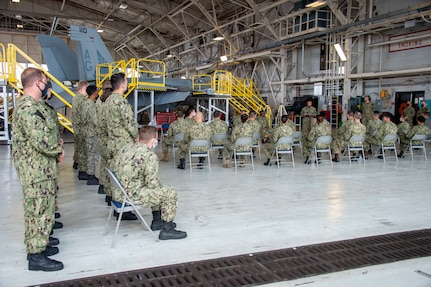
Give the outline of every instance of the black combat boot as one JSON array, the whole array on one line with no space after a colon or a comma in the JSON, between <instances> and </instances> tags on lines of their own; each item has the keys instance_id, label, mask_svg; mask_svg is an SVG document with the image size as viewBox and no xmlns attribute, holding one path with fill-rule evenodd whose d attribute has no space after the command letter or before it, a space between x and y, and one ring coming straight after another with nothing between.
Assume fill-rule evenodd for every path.
<instances>
[{"instance_id":1,"label":"black combat boot","mask_svg":"<svg viewBox=\"0 0 431 287\"><path fill-rule=\"evenodd\" d=\"M61 216L61 214L57 212L55 212L55 219L62 217Z\"/></svg>"},{"instance_id":2,"label":"black combat boot","mask_svg":"<svg viewBox=\"0 0 431 287\"><path fill-rule=\"evenodd\" d=\"M55 221L54 225L53 225L52 229L59 229L63 228L63 224L61 222Z\"/></svg>"},{"instance_id":3,"label":"black combat boot","mask_svg":"<svg viewBox=\"0 0 431 287\"><path fill-rule=\"evenodd\" d=\"M81 180L88 180L88 175L87 173L83 171L79 171L78 175L78 179Z\"/></svg>"},{"instance_id":4,"label":"black combat boot","mask_svg":"<svg viewBox=\"0 0 431 287\"><path fill-rule=\"evenodd\" d=\"M87 185L98 185L100 184L98 178L95 177L95 175L88 175L87 180Z\"/></svg>"},{"instance_id":5,"label":"black combat boot","mask_svg":"<svg viewBox=\"0 0 431 287\"><path fill-rule=\"evenodd\" d=\"M104 186L103 185L99 185L98 192L98 194L105 194L104 190Z\"/></svg>"},{"instance_id":6,"label":"black combat boot","mask_svg":"<svg viewBox=\"0 0 431 287\"><path fill-rule=\"evenodd\" d=\"M266 166L270 165L270 159L268 158L266 162L263 164Z\"/></svg>"},{"instance_id":7,"label":"black combat boot","mask_svg":"<svg viewBox=\"0 0 431 287\"><path fill-rule=\"evenodd\" d=\"M29 263L28 265L28 269L34 271L55 271L62 270L64 267L62 262L50 259L41 253L36 253L38 254L28 254L28 259Z\"/></svg>"},{"instance_id":8,"label":"black combat boot","mask_svg":"<svg viewBox=\"0 0 431 287\"><path fill-rule=\"evenodd\" d=\"M205 157L199 157L199 162L198 166L201 170L202 169L205 161Z\"/></svg>"},{"instance_id":9,"label":"black combat boot","mask_svg":"<svg viewBox=\"0 0 431 287\"><path fill-rule=\"evenodd\" d=\"M180 169L185 169L185 159L184 158L180 158L180 162L178 166L177 164L177 168Z\"/></svg>"},{"instance_id":10,"label":"black combat boot","mask_svg":"<svg viewBox=\"0 0 431 287\"><path fill-rule=\"evenodd\" d=\"M76 169L74 170L78 169L78 164L79 163L75 162L73 164L73 169Z\"/></svg>"},{"instance_id":11,"label":"black combat boot","mask_svg":"<svg viewBox=\"0 0 431 287\"><path fill-rule=\"evenodd\" d=\"M310 156L307 156L305 161L304 164L310 164L309 157Z\"/></svg>"},{"instance_id":12,"label":"black combat boot","mask_svg":"<svg viewBox=\"0 0 431 287\"><path fill-rule=\"evenodd\" d=\"M47 246L45 250L40 253L41 254L46 257L52 256L58 254L59 252L59 251L58 247L51 247ZM31 259L30 258L30 254L27 254L27 260Z\"/></svg>"},{"instance_id":13,"label":"black combat boot","mask_svg":"<svg viewBox=\"0 0 431 287\"><path fill-rule=\"evenodd\" d=\"M60 242L58 238L50 237L49 238L49 242L47 246L48 247L52 247L58 245L59 245Z\"/></svg>"},{"instance_id":14,"label":"black combat boot","mask_svg":"<svg viewBox=\"0 0 431 287\"><path fill-rule=\"evenodd\" d=\"M156 231L161 229L163 224L163 222L161 218L161 210L156 210L158 211L152 211L153 219L151 223L151 230Z\"/></svg>"},{"instance_id":15,"label":"black combat boot","mask_svg":"<svg viewBox=\"0 0 431 287\"><path fill-rule=\"evenodd\" d=\"M160 240L179 239L182 239L187 237L187 233L183 231L180 231L175 229L176 225L174 222L169 222L163 221L162 229L160 230L159 237Z\"/></svg>"},{"instance_id":16,"label":"black combat boot","mask_svg":"<svg viewBox=\"0 0 431 287\"><path fill-rule=\"evenodd\" d=\"M112 197L107 195L105 197L105 201L109 207L110 206L111 206Z\"/></svg>"},{"instance_id":17,"label":"black combat boot","mask_svg":"<svg viewBox=\"0 0 431 287\"><path fill-rule=\"evenodd\" d=\"M128 212L124 212L122 215L121 221L122 220L136 220L138 219L136 215L130 211ZM118 221L119 216L118 212L117 214L114 213L114 214L116 217Z\"/></svg>"}]
</instances>

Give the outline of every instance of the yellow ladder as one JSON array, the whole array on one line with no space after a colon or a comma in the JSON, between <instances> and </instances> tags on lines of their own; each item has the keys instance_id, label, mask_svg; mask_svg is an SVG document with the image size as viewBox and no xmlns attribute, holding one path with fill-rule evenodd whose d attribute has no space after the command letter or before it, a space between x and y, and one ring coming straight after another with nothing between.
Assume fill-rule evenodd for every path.
<instances>
[{"instance_id":1,"label":"yellow ladder","mask_svg":"<svg viewBox=\"0 0 431 287\"><path fill-rule=\"evenodd\" d=\"M21 94L23 94L22 86L19 80L16 76L17 71L26 69L22 64L17 61L17 56L24 58L29 63L33 65L37 68L44 71L44 72L49 79L54 82L70 95L74 98L75 94L61 82L35 61L19 48L13 44L8 44L6 55L6 64L7 66L6 75L2 75L7 79L7 84L11 86ZM61 125L71 132L73 133L72 123L66 116L60 113L57 113L58 119ZM59 94L53 90L51 90L52 94L68 107L72 109L72 105Z\"/></svg>"}]
</instances>

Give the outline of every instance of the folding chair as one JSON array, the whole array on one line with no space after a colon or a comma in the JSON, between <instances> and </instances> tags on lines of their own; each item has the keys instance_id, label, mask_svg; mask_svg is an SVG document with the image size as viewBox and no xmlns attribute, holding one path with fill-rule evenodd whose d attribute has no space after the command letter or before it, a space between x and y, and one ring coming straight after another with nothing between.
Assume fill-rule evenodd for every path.
<instances>
[{"instance_id":1,"label":"folding chair","mask_svg":"<svg viewBox=\"0 0 431 287\"><path fill-rule=\"evenodd\" d=\"M208 171L211 172L210 163L210 157L209 153L210 145L209 141L204 139L195 139L190 142L189 147L189 161L190 173L192 173L192 169L193 167L200 168L206 167L210 170ZM191 159L195 157L204 157L208 158L208 164L204 165L200 163L193 163ZM192 151L193 148L199 148L201 147L205 149L207 150L203 152L196 151Z\"/></svg>"},{"instance_id":2,"label":"folding chair","mask_svg":"<svg viewBox=\"0 0 431 287\"><path fill-rule=\"evenodd\" d=\"M260 132L256 132L252 134L253 143L252 148L258 149L259 155L259 160L261 160L261 153L260 144L261 138L261 134Z\"/></svg>"},{"instance_id":3,"label":"folding chair","mask_svg":"<svg viewBox=\"0 0 431 287\"><path fill-rule=\"evenodd\" d=\"M425 141L427 138L427 137L428 136L424 135L415 134L411 139L409 144L406 148L406 153L409 149L410 153L412 162L413 161L414 153L414 149L422 149L426 162L427 160L427 156L426 152Z\"/></svg>"},{"instance_id":4,"label":"folding chair","mask_svg":"<svg viewBox=\"0 0 431 287\"><path fill-rule=\"evenodd\" d=\"M347 147L347 150L349 159L349 163L351 164L351 160L353 156L352 156L351 152L361 152L362 156L364 156L364 149L363 144L365 140L365 136L363 135L353 135L349 140ZM363 161L365 165L365 160L363 160Z\"/></svg>"},{"instance_id":5,"label":"folding chair","mask_svg":"<svg viewBox=\"0 0 431 287\"><path fill-rule=\"evenodd\" d=\"M318 157L318 153L328 153L329 155L329 160L331 164L332 165L333 165L332 160L331 150L330 145L332 141L332 136L328 135L324 136L321 136L317 138L313 148L314 150L315 157L316 161L316 165L318 166L320 161L323 159L319 158ZM323 146L321 147L318 146Z\"/></svg>"},{"instance_id":6,"label":"folding chair","mask_svg":"<svg viewBox=\"0 0 431 287\"><path fill-rule=\"evenodd\" d=\"M183 141L184 139L184 135L185 134L181 133L174 136L174 143L172 145L173 156L174 162L174 166L176 166L176 158L175 151L178 146L178 143Z\"/></svg>"},{"instance_id":7,"label":"folding chair","mask_svg":"<svg viewBox=\"0 0 431 287\"><path fill-rule=\"evenodd\" d=\"M125 191L118 179L114 174L109 168L105 168L110 178L111 183L113 188L119 188L123 195L123 200L121 203L113 200L112 201L111 207L105 229L104 235L107 235L108 226L114 210L119 214L113 239L110 247L114 249L116 236L120 225L123 213L126 212L133 211L151 234L156 241L160 241L158 239L145 220L139 211L141 207L134 204Z\"/></svg>"},{"instance_id":8,"label":"folding chair","mask_svg":"<svg viewBox=\"0 0 431 287\"><path fill-rule=\"evenodd\" d=\"M387 134L382 141L381 146L382 156L385 163L385 151L388 150L393 150L396 161L398 162L398 156L396 147L396 143L398 139L398 136L395 134Z\"/></svg>"},{"instance_id":9,"label":"folding chair","mask_svg":"<svg viewBox=\"0 0 431 287\"><path fill-rule=\"evenodd\" d=\"M275 155L275 159L277 162L277 167L279 168L281 164L284 164L291 163L293 167L295 167L294 158L293 147L292 145L295 139L291 136L286 136L278 139L275 150L271 158L269 164L273 161L274 154ZM288 157L289 153L291 156L292 161L288 161ZM282 155L286 155L286 159L284 160L282 159ZM286 144L290 146L290 148L285 148ZM267 165L270 166L270 164Z\"/></svg>"},{"instance_id":10,"label":"folding chair","mask_svg":"<svg viewBox=\"0 0 431 287\"><path fill-rule=\"evenodd\" d=\"M251 160L251 164L247 164L247 165L251 165L253 170L254 170L253 152L252 149L253 139L250 137L241 137L243 138L239 138L235 141L233 151L234 155L234 159L235 169L237 172L237 156L250 156ZM244 148L244 146L249 146L249 148Z\"/></svg>"},{"instance_id":11,"label":"folding chair","mask_svg":"<svg viewBox=\"0 0 431 287\"><path fill-rule=\"evenodd\" d=\"M301 157L303 153L302 142L302 132L300 131L295 131L292 135L294 141L292 145L294 147L299 147L301 152Z\"/></svg>"},{"instance_id":12,"label":"folding chair","mask_svg":"<svg viewBox=\"0 0 431 287\"><path fill-rule=\"evenodd\" d=\"M213 150L217 150L219 151L223 149L225 144L227 140L227 134L214 134L211 138L211 149ZM213 144L216 142L223 142L223 144Z\"/></svg>"}]
</instances>

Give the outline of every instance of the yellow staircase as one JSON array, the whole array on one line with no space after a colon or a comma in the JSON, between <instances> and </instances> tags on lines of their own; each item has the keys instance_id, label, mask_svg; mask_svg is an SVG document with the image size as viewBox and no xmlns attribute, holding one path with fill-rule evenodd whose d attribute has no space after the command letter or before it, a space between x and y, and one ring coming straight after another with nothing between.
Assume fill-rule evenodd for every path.
<instances>
[{"instance_id":1,"label":"yellow staircase","mask_svg":"<svg viewBox=\"0 0 431 287\"><path fill-rule=\"evenodd\" d=\"M202 94L204 90L212 89L215 95L229 95L229 103L235 110L238 114L242 110L249 112L254 111L258 114L261 110L265 111L268 122L270 125L271 111L270 106L265 103L257 87L254 83L252 79L243 79L234 77L231 72L221 70L217 70L211 75L207 74L195 75L192 81L195 94Z\"/></svg>"},{"instance_id":2,"label":"yellow staircase","mask_svg":"<svg viewBox=\"0 0 431 287\"><path fill-rule=\"evenodd\" d=\"M35 61L20 49L16 46L12 44L8 44L5 55L3 55L2 61L5 60L6 66L6 70L2 70L2 74L0 77L6 80L8 85L15 89L21 96L23 93L22 86L19 79L16 77L18 71L23 71L26 67L17 61L18 58L25 60L27 65L30 64L35 67L44 71L49 80L59 85L62 89L73 97L76 95L61 82ZM58 119L61 125L71 132L73 133L72 123L66 116L60 113L57 113ZM53 96L57 97L66 106L70 108L72 107L71 104L55 91L51 90ZM4 46L0 42L0 44L3 48Z\"/></svg>"},{"instance_id":3,"label":"yellow staircase","mask_svg":"<svg viewBox=\"0 0 431 287\"><path fill-rule=\"evenodd\" d=\"M124 96L125 98L131 94L135 89L142 90L166 91L166 65L163 61L153 60L143 58L137 59L133 58L127 61L122 60L110 63L103 63L96 66L96 85L100 88L105 80L109 80L113 74L121 72L125 74L128 80L128 91Z\"/></svg>"}]
</instances>

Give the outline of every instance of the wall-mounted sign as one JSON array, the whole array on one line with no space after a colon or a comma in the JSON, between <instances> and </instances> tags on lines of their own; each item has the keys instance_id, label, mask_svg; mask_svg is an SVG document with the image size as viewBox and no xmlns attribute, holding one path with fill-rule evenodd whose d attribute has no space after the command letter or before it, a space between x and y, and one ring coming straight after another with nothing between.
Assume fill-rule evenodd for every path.
<instances>
[{"instance_id":1,"label":"wall-mounted sign","mask_svg":"<svg viewBox=\"0 0 431 287\"><path fill-rule=\"evenodd\" d=\"M397 42L389 44L389 52L395 52L413 49L421 48L431 46L431 29L427 29L429 30L425 30L399 35L390 37L388 40Z\"/></svg>"}]
</instances>

